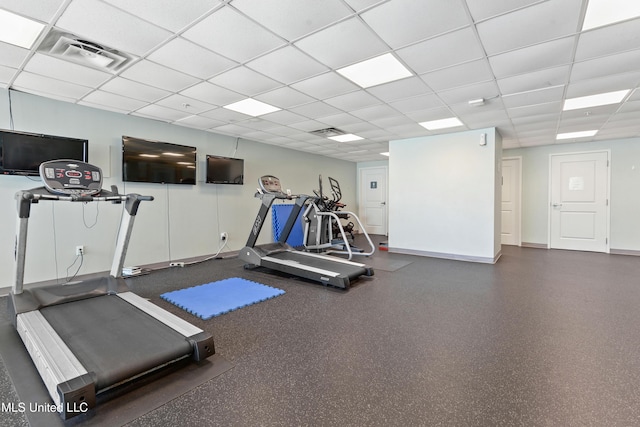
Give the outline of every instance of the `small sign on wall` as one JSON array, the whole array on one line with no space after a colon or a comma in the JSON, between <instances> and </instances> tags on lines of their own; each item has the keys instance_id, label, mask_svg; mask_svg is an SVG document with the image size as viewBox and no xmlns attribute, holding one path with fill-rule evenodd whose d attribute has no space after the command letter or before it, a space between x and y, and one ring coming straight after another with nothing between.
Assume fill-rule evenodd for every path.
<instances>
[{"instance_id":1,"label":"small sign on wall","mask_svg":"<svg viewBox=\"0 0 640 427\"><path fill-rule=\"evenodd\" d=\"M373 189L377 189L377 181L371 181L370 184L370 188Z\"/></svg>"},{"instance_id":2,"label":"small sign on wall","mask_svg":"<svg viewBox=\"0 0 640 427\"><path fill-rule=\"evenodd\" d=\"M569 180L569 190L572 191L580 191L584 190L584 178L582 177L570 177Z\"/></svg>"}]
</instances>

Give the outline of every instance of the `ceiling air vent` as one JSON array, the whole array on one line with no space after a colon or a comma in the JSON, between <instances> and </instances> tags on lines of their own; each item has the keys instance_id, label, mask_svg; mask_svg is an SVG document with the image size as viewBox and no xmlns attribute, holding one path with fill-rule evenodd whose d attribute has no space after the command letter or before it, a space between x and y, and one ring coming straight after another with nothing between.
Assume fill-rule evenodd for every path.
<instances>
[{"instance_id":1,"label":"ceiling air vent","mask_svg":"<svg viewBox=\"0 0 640 427\"><path fill-rule=\"evenodd\" d=\"M338 136L346 134L346 132L336 128L325 128L327 129L323 129L312 131L309 133L326 138Z\"/></svg>"},{"instance_id":2,"label":"ceiling air vent","mask_svg":"<svg viewBox=\"0 0 640 427\"><path fill-rule=\"evenodd\" d=\"M38 51L66 60L101 70L114 73L134 58L125 53L101 45L92 41L84 40L70 34L53 31L45 38Z\"/></svg>"}]
</instances>

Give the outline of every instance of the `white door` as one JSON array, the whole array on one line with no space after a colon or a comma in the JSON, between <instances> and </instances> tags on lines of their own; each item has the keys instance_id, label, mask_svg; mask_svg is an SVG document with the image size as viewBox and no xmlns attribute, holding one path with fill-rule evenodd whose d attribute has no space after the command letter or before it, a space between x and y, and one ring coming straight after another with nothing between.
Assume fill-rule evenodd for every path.
<instances>
[{"instance_id":1,"label":"white door","mask_svg":"<svg viewBox=\"0 0 640 427\"><path fill-rule=\"evenodd\" d=\"M550 248L601 252L609 252L609 204L608 200L609 182L609 155L608 151L587 153L556 155L551 155L550 223Z\"/></svg>"},{"instance_id":2,"label":"white door","mask_svg":"<svg viewBox=\"0 0 640 427\"><path fill-rule=\"evenodd\" d=\"M502 226L501 235L501 243L507 245L515 245L519 246L521 243L521 174L521 158L505 158L502 162L502 209L501 222Z\"/></svg>"},{"instance_id":3,"label":"white door","mask_svg":"<svg viewBox=\"0 0 640 427\"><path fill-rule=\"evenodd\" d=\"M359 216L362 223L366 230L370 234L387 235L388 230L387 221L388 214L387 197L387 187L388 167L372 167L360 169L360 179Z\"/></svg>"}]
</instances>

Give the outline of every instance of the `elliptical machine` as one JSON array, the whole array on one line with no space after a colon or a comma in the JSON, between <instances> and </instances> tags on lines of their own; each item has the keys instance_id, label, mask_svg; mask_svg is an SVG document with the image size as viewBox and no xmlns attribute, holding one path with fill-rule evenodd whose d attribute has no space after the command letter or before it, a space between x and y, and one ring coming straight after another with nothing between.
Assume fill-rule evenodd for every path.
<instances>
[{"instance_id":1,"label":"elliptical machine","mask_svg":"<svg viewBox=\"0 0 640 427\"><path fill-rule=\"evenodd\" d=\"M323 194L323 178L319 174L319 189L314 192L316 196L309 203L303 215L304 228L303 243L305 250L311 252L330 254L340 254L347 255L349 260L355 255L370 256L375 252L375 247L359 218L355 213L342 210L346 205L340 202L342 195L338 181L329 177L332 193L331 200ZM369 244L369 250L366 251L354 245L353 241L354 237L353 232L355 225L350 221L346 224L342 223L343 219L349 221L353 217Z\"/></svg>"}]
</instances>

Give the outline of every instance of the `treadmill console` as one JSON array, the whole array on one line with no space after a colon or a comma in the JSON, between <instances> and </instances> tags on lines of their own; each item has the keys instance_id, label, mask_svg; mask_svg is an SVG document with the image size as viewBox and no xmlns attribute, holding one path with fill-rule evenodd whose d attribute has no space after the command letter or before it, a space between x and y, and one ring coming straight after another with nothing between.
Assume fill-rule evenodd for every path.
<instances>
[{"instance_id":1,"label":"treadmill console","mask_svg":"<svg viewBox=\"0 0 640 427\"><path fill-rule=\"evenodd\" d=\"M265 175L260 178L259 182L260 188L263 192L268 193L283 194L279 178L271 175Z\"/></svg>"},{"instance_id":2,"label":"treadmill console","mask_svg":"<svg viewBox=\"0 0 640 427\"><path fill-rule=\"evenodd\" d=\"M39 172L42 179L47 190L54 194L69 195L95 195L101 191L102 185L102 170L98 167L84 162L72 160L55 160L42 163L39 168Z\"/></svg>"}]
</instances>

